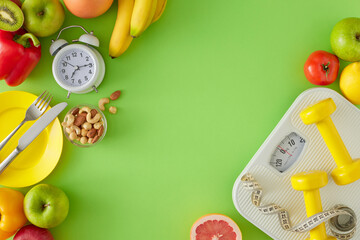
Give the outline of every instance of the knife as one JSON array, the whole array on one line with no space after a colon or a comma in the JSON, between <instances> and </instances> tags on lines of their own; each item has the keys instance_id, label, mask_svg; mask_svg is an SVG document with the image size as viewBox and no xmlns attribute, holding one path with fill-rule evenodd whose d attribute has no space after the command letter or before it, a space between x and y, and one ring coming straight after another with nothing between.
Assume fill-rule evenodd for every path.
<instances>
[{"instance_id":1,"label":"knife","mask_svg":"<svg viewBox=\"0 0 360 240\"><path fill-rule=\"evenodd\" d=\"M5 160L0 163L0 175L16 157L21 152L39 135L53 120L65 109L68 104L65 102L56 105L49 110L34 123L24 134L19 140L18 145L15 149Z\"/></svg>"}]
</instances>

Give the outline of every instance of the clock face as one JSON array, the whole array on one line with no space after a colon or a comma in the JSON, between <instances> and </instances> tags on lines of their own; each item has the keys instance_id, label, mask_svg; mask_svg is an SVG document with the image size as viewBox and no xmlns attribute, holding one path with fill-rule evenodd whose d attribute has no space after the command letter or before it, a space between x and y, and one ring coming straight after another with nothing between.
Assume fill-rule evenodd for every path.
<instances>
[{"instance_id":1,"label":"clock face","mask_svg":"<svg viewBox=\"0 0 360 240\"><path fill-rule=\"evenodd\" d=\"M60 53L60 55L56 64L56 68L58 80L62 81L66 85L74 87L82 86L92 81L95 75L96 68L94 58L89 52L82 49L73 48Z\"/></svg>"}]
</instances>

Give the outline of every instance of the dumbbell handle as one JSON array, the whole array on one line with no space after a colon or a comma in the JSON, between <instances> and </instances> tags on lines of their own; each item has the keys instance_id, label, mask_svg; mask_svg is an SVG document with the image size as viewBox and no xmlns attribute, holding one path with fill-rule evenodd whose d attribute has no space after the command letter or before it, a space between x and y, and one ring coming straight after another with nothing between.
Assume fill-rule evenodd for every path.
<instances>
[{"instance_id":1,"label":"dumbbell handle","mask_svg":"<svg viewBox=\"0 0 360 240\"><path fill-rule=\"evenodd\" d=\"M303 191L305 204L307 215L307 217L310 217L314 215L323 211L321 201L320 192L317 188L317 190L307 191ZM320 225L310 231L310 239L319 240L329 239L326 233L325 223L321 223Z\"/></svg>"},{"instance_id":2,"label":"dumbbell handle","mask_svg":"<svg viewBox=\"0 0 360 240\"><path fill-rule=\"evenodd\" d=\"M346 147L337 130L330 116L324 119L316 124L320 133L323 137L323 138L337 165L337 166L341 166L351 164L353 161L349 153L346 148Z\"/></svg>"},{"instance_id":3,"label":"dumbbell handle","mask_svg":"<svg viewBox=\"0 0 360 240\"><path fill-rule=\"evenodd\" d=\"M324 171L312 171L308 172L303 172L295 174L291 178L291 183L293 188L298 191L302 191L303 193L306 210L307 216L310 217L317 214L322 212L322 206L320 194L320 188L321 188L327 185L328 181L327 173ZM336 238L326 235L325 223L321 223L320 225L310 230L310 238L306 240L336 240Z\"/></svg>"}]
</instances>

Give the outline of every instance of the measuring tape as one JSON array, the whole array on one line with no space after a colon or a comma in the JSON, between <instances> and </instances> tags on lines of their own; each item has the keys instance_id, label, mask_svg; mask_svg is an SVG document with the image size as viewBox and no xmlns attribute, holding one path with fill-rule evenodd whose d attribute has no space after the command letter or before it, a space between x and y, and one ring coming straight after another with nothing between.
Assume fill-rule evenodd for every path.
<instances>
[{"instance_id":1,"label":"measuring tape","mask_svg":"<svg viewBox=\"0 0 360 240\"><path fill-rule=\"evenodd\" d=\"M263 214L268 215L278 214L279 219L281 227L285 230L288 231L300 233L306 232L311 230L323 223L329 220L329 224L331 232L336 238L345 240L350 239L354 236L356 229L356 216L354 212L349 208L345 206L341 205L337 205L333 208L327 211L324 211L307 218L305 220L294 226L291 225L290 218L288 212L283 208L275 204L271 204L261 205L262 189L260 185L254 178L251 174L248 173L241 177L243 188L252 192L251 197L252 204L258 208ZM349 221L345 224L340 224L338 220L339 216L343 216L345 215L350 217Z\"/></svg>"}]
</instances>

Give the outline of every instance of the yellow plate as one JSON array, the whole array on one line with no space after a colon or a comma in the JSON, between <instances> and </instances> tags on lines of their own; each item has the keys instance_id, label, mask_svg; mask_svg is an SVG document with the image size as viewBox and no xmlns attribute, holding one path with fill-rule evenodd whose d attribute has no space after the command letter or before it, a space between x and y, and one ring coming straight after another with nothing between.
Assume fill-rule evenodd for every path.
<instances>
[{"instance_id":1,"label":"yellow plate","mask_svg":"<svg viewBox=\"0 0 360 240\"><path fill-rule=\"evenodd\" d=\"M63 143L62 128L59 120L57 117L24 151L17 156L14 160L0 176L0 184L9 187L26 187L37 183L47 177L56 166L59 160L62 151ZM16 91L11 91L0 93L0 142L24 119L27 108L33 103L37 96L26 92ZM11 139L7 144L0 152L0 162L4 160L16 147L19 139L36 120L25 123Z\"/></svg>"}]
</instances>

